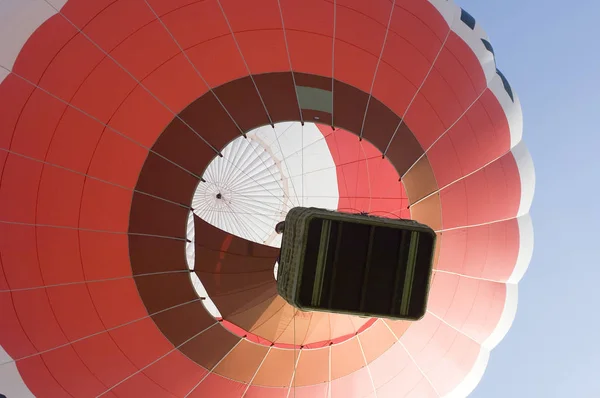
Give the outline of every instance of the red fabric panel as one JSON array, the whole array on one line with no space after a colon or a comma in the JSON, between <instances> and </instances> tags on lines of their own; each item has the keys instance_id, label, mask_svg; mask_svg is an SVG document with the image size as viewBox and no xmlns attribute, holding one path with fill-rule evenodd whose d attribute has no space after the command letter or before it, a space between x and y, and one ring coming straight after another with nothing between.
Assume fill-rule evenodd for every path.
<instances>
[{"instance_id":1,"label":"red fabric panel","mask_svg":"<svg viewBox=\"0 0 600 398\"><path fill-rule=\"evenodd\" d=\"M124 99L134 88L136 84L135 80L130 76L112 60L108 58L104 59L87 78L71 101L72 105L93 116L106 124Z\"/></svg>"},{"instance_id":2,"label":"red fabric panel","mask_svg":"<svg viewBox=\"0 0 600 398\"><path fill-rule=\"evenodd\" d=\"M91 335L105 330L91 299L87 286L83 284L55 287L47 289L49 301L62 330L70 341L87 337Z\"/></svg>"},{"instance_id":3,"label":"red fabric panel","mask_svg":"<svg viewBox=\"0 0 600 398\"><path fill-rule=\"evenodd\" d=\"M105 131L97 145L95 153L90 165L88 173L90 176L122 186L133 189L137 181L140 171L147 156L147 151L140 146L125 138L116 134ZM90 180L86 181L86 187ZM97 183L103 183L98 180Z\"/></svg>"},{"instance_id":4,"label":"red fabric panel","mask_svg":"<svg viewBox=\"0 0 600 398\"><path fill-rule=\"evenodd\" d=\"M404 36L390 29L384 51L382 61L398 72L402 76L414 87L414 90L408 92L412 97L422 82L430 68L431 62L423 53L415 41L416 37ZM399 19L411 18L407 15L397 8L392 19L394 24ZM426 45L435 48L439 48L440 44L434 40ZM411 62L405 60L410 58Z\"/></svg>"},{"instance_id":5,"label":"red fabric panel","mask_svg":"<svg viewBox=\"0 0 600 398\"><path fill-rule=\"evenodd\" d=\"M292 66L294 71L313 74L327 77L331 77L332 73L332 50L333 42L330 37L321 36L314 33L310 33L291 30L286 28L287 32L288 47L290 52Z\"/></svg>"},{"instance_id":6,"label":"red fabric panel","mask_svg":"<svg viewBox=\"0 0 600 398\"><path fill-rule=\"evenodd\" d=\"M92 19L85 27L81 24L76 25L94 42L106 52L110 52L120 43L139 29L156 18L143 0L128 0L126 1L115 1L105 8Z\"/></svg>"},{"instance_id":7,"label":"red fabric panel","mask_svg":"<svg viewBox=\"0 0 600 398\"><path fill-rule=\"evenodd\" d=\"M219 0L225 15L234 33L242 32L245 31L268 30L281 29L281 20L279 8L277 0L257 0L250 2L235 0Z\"/></svg>"},{"instance_id":8,"label":"red fabric panel","mask_svg":"<svg viewBox=\"0 0 600 398\"><path fill-rule=\"evenodd\" d=\"M119 107L108 124L114 129L130 138L137 143L145 146L149 148L153 145L162 132L174 117L173 113L164 106L170 106L158 95L154 91L157 87L145 87L153 93L151 94L142 87L138 86L132 91ZM155 96L164 103L159 102L154 96ZM109 133L114 136L114 131ZM163 82L165 86L167 82Z\"/></svg>"},{"instance_id":9,"label":"red fabric panel","mask_svg":"<svg viewBox=\"0 0 600 398\"><path fill-rule=\"evenodd\" d=\"M20 375L28 375L25 377L27 386L34 396L44 397L46 396L60 398L73 398L58 382L50 372L47 366L39 355L16 362Z\"/></svg>"},{"instance_id":10,"label":"red fabric panel","mask_svg":"<svg viewBox=\"0 0 600 398\"><path fill-rule=\"evenodd\" d=\"M353 86L367 93L371 92L370 91L379 53L373 55L361 49L336 38L335 49L335 64L334 77L338 80Z\"/></svg>"},{"instance_id":11,"label":"red fabric panel","mask_svg":"<svg viewBox=\"0 0 600 398\"><path fill-rule=\"evenodd\" d=\"M438 269L471 276L498 281L506 281L511 275L517 260L520 244L518 223L517 218L505 221L476 227L453 230L444 232L438 264Z\"/></svg>"},{"instance_id":12,"label":"red fabric panel","mask_svg":"<svg viewBox=\"0 0 600 398\"><path fill-rule=\"evenodd\" d=\"M429 313L426 313L425 317L417 323L414 323L405 333L400 340L414 360L426 374L430 370L432 366L435 366L438 360L444 357L457 335L457 332Z\"/></svg>"},{"instance_id":13,"label":"red fabric panel","mask_svg":"<svg viewBox=\"0 0 600 398\"><path fill-rule=\"evenodd\" d=\"M43 286L44 284L38 263L37 250L35 239L36 232L35 227L23 225L0 223L0 253L5 277L8 285L12 289L19 289Z\"/></svg>"},{"instance_id":14,"label":"red fabric panel","mask_svg":"<svg viewBox=\"0 0 600 398\"><path fill-rule=\"evenodd\" d=\"M372 95L387 106L391 110L400 116L404 114L417 90L418 86L414 86L405 76L394 67L384 61L380 63L373 89ZM389 46L386 44L386 54L390 47L394 45L393 40L388 39ZM389 140L393 135L394 131L389 131Z\"/></svg>"},{"instance_id":15,"label":"red fabric panel","mask_svg":"<svg viewBox=\"0 0 600 398\"><path fill-rule=\"evenodd\" d=\"M424 6L416 6L414 1L404 0L396 4L396 6L390 27L390 30L407 41L413 46L429 61L428 64L432 64L449 30L449 28L442 17L432 5ZM420 7L422 10L415 10Z\"/></svg>"},{"instance_id":16,"label":"red fabric panel","mask_svg":"<svg viewBox=\"0 0 600 398\"><path fill-rule=\"evenodd\" d=\"M332 72L333 21L334 11L333 3L322 0L307 0L300 2L293 0L280 0L292 65L295 71L330 77Z\"/></svg>"},{"instance_id":17,"label":"red fabric panel","mask_svg":"<svg viewBox=\"0 0 600 398\"><path fill-rule=\"evenodd\" d=\"M104 385L112 386L134 373L136 369L111 338L108 333L102 333L73 343L73 347L89 369L93 373L101 380Z\"/></svg>"},{"instance_id":18,"label":"red fabric panel","mask_svg":"<svg viewBox=\"0 0 600 398\"><path fill-rule=\"evenodd\" d=\"M246 384L225 378L214 373L210 373L193 391L189 396L191 398L199 398L217 396L224 391L228 392L229 397L234 398L242 396L246 388Z\"/></svg>"},{"instance_id":19,"label":"red fabric panel","mask_svg":"<svg viewBox=\"0 0 600 398\"><path fill-rule=\"evenodd\" d=\"M37 29L35 33L35 40L30 40L25 43L18 56L13 67L13 72L37 84L41 77L46 71L50 63L54 60L56 55L60 50L68 41L72 40L77 33L76 29L67 21L62 17L57 15L50 18Z\"/></svg>"},{"instance_id":20,"label":"red fabric panel","mask_svg":"<svg viewBox=\"0 0 600 398\"><path fill-rule=\"evenodd\" d=\"M340 201L339 199L338 209L367 211L389 216L389 213L397 214L408 206L408 200L403 186L395 169L388 159L381 159L381 152L366 140L359 141L357 135L339 129L325 137L333 159L337 167L337 176Z\"/></svg>"},{"instance_id":21,"label":"red fabric panel","mask_svg":"<svg viewBox=\"0 0 600 398\"><path fill-rule=\"evenodd\" d=\"M22 113L23 108L34 91L34 87L12 74L8 74L0 86L0 147L7 149L10 147L15 128Z\"/></svg>"},{"instance_id":22,"label":"red fabric panel","mask_svg":"<svg viewBox=\"0 0 600 398\"><path fill-rule=\"evenodd\" d=\"M414 365L405 348L400 343L396 343L388 350L369 364L369 369L370 369L374 384L377 389L385 385L389 382L404 369Z\"/></svg>"},{"instance_id":23,"label":"red fabric panel","mask_svg":"<svg viewBox=\"0 0 600 398\"><path fill-rule=\"evenodd\" d=\"M18 291L12 293L13 302L21 324L25 332L38 351L48 350L67 343L68 342L58 323L48 300L48 296L44 288L32 290Z\"/></svg>"},{"instance_id":24,"label":"red fabric panel","mask_svg":"<svg viewBox=\"0 0 600 398\"><path fill-rule=\"evenodd\" d=\"M255 386L250 386L245 395L246 398L288 398L288 388L267 387Z\"/></svg>"},{"instance_id":25,"label":"red fabric panel","mask_svg":"<svg viewBox=\"0 0 600 398\"><path fill-rule=\"evenodd\" d=\"M266 30L242 32L236 33L236 39L240 47L245 60L251 73L256 74L286 71L290 71L288 56L285 45L283 30L280 29L276 30Z\"/></svg>"},{"instance_id":26,"label":"red fabric panel","mask_svg":"<svg viewBox=\"0 0 600 398\"><path fill-rule=\"evenodd\" d=\"M55 380L73 397L88 396L96 396L105 391L109 387L100 382L80 358L72 346L65 346L65 347L42 354L41 358ZM50 396L45 390L42 396ZM30 375L36 377L37 375Z\"/></svg>"},{"instance_id":27,"label":"red fabric panel","mask_svg":"<svg viewBox=\"0 0 600 398\"><path fill-rule=\"evenodd\" d=\"M442 50L420 91L418 96L429 103L444 127L438 125L438 128L431 130L421 128L419 119L425 118L429 108L422 101L416 102L406 116L407 122L424 148L428 148L442 133L449 129L479 96L485 89L486 85L485 78L478 59L474 55L468 56L462 56L466 52L473 53L463 41L453 31L449 36L447 43ZM479 71L474 77L468 72ZM459 60L456 54L461 55ZM417 105L413 112L412 108Z\"/></svg>"},{"instance_id":28,"label":"red fabric panel","mask_svg":"<svg viewBox=\"0 0 600 398\"><path fill-rule=\"evenodd\" d=\"M360 0L339 0L337 2L338 10L346 8L354 11L367 17L372 21L377 23L387 28L387 26L391 10L391 3L386 0L377 0L366 3Z\"/></svg>"},{"instance_id":29,"label":"red fabric panel","mask_svg":"<svg viewBox=\"0 0 600 398\"><path fill-rule=\"evenodd\" d=\"M111 336L123 352L136 367L140 369L150 364L174 349L173 345L169 342L156 326L152 319L147 318L116 329L109 332Z\"/></svg>"},{"instance_id":30,"label":"red fabric panel","mask_svg":"<svg viewBox=\"0 0 600 398\"><path fill-rule=\"evenodd\" d=\"M430 379L440 394L444 394L460 382L471 368L478 355L480 349L479 344L447 325L432 315L428 313L420 322L416 323L405 333L401 339L419 367ZM405 374L402 378L405 382L410 379ZM453 366L448 366L448 361L452 361Z\"/></svg>"},{"instance_id":31,"label":"red fabric panel","mask_svg":"<svg viewBox=\"0 0 600 398\"><path fill-rule=\"evenodd\" d=\"M380 21L375 20L370 16L351 8L345 7L339 3L336 12L336 27L335 34L337 47L337 41L343 42L359 48L378 58L380 54L384 40L388 20L391 9L391 5L388 1L374 0L367 5L369 7L361 6L379 14ZM368 88L365 92L369 92Z\"/></svg>"},{"instance_id":32,"label":"red fabric panel","mask_svg":"<svg viewBox=\"0 0 600 398\"><path fill-rule=\"evenodd\" d=\"M216 87L233 80L246 76L248 73L232 35L225 35L200 44L187 51L188 56L207 82L210 87ZM214 59L220 59L219 63L214 62Z\"/></svg>"},{"instance_id":33,"label":"red fabric panel","mask_svg":"<svg viewBox=\"0 0 600 398\"><path fill-rule=\"evenodd\" d=\"M192 361L180 352L176 350L159 361L144 370L144 374L156 383L171 393L176 396L184 396L205 376L207 371Z\"/></svg>"},{"instance_id":34,"label":"red fabric panel","mask_svg":"<svg viewBox=\"0 0 600 398\"><path fill-rule=\"evenodd\" d=\"M175 398L175 396L167 391L163 388L155 383L144 374L142 373L138 373L113 389L114 394L119 397L126 398L137 396L143 397L170 398Z\"/></svg>"},{"instance_id":35,"label":"red fabric panel","mask_svg":"<svg viewBox=\"0 0 600 398\"><path fill-rule=\"evenodd\" d=\"M5 272L1 256L0 257L0 291L9 290L10 288L8 284L5 276Z\"/></svg>"},{"instance_id":36,"label":"red fabric panel","mask_svg":"<svg viewBox=\"0 0 600 398\"><path fill-rule=\"evenodd\" d=\"M456 148L454 141L452 138L454 131L460 131L465 132L461 135L473 134L472 129L467 119L463 117L450 129L448 133L441 135L438 140L427 153L428 158L437 181L438 181L439 187L443 187L455 181L464 175L462 164L469 162L469 157L477 156L473 152L469 153L467 158L461 158L459 154L461 148Z\"/></svg>"},{"instance_id":37,"label":"red fabric panel","mask_svg":"<svg viewBox=\"0 0 600 398\"><path fill-rule=\"evenodd\" d=\"M466 43L455 33L451 32L442 51L440 53L435 64L435 69L441 73L451 89L463 113L473 103L486 88L487 84L481 65L478 59Z\"/></svg>"},{"instance_id":38,"label":"red fabric panel","mask_svg":"<svg viewBox=\"0 0 600 398\"><path fill-rule=\"evenodd\" d=\"M464 174L474 171L509 151L510 147L510 133L507 119L502 109L500 104L494 95L490 90L486 90L480 98L469 110L465 115L472 129L472 137L468 132L450 131L451 138L455 143L456 148L461 150L459 156L463 165L463 172Z\"/></svg>"},{"instance_id":39,"label":"red fabric panel","mask_svg":"<svg viewBox=\"0 0 600 398\"><path fill-rule=\"evenodd\" d=\"M128 228L130 205L133 192L92 179L87 179L84 188L82 201L79 228L86 229L100 231L126 232Z\"/></svg>"},{"instance_id":40,"label":"red fabric panel","mask_svg":"<svg viewBox=\"0 0 600 398\"><path fill-rule=\"evenodd\" d=\"M92 2L82 2L74 1L69 2L61 9L61 13L73 23L77 26L83 26L87 24L100 13L114 2L114 0L99 0Z\"/></svg>"},{"instance_id":41,"label":"red fabric panel","mask_svg":"<svg viewBox=\"0 0 600 398\"><path fill-rule=\"evenodd\" d=\"M332 380L331 385L331 398L341 398L351 396L366 396L373 391L373 387L367 367L363 367L358 370L348 375L338 379Z\"/></svg>"},{"instance_id":42,"label":"red fabric panel","mask_svg":"<svg viewBox=\"0 0 600 398\"><path fill-rule=\"evenodd\" d=\"M443 228L451 228L462 226L474 225L506 219L516 216L520 203L521 193L519 172L513 154L509 153L475 173L443 190L440 195L442 207Z\"/></svg>"},{"instance_id":43,"label":"red fabric panel","mask_svg":"<svg viewBox=\"0 0 600 398\"><path fill-rule=\"evenodd\" d=\"M485 113L493 127L494 135L488 135L489 137L498 140L498 144L508 141L510 143L510 130L507 117L504 110L498 100L495 94L490 90L486 90L480 98L479 102L485 110ZM484 128L478 128L482 123L481 118L476 118L474 113L469 115L470 121L476 129L478 131L484 131ZM478 139L485 139L485 138L478 135ZM493 150L493 148L486 148L489 150Z\"/></svg>"},{"instance_id":44,"label":"red fabric panel","mask_svg":"<svg viewBox=\"0 0 600 398\"><path fill-rule=\"evenodd\" d=\"M142 81L157 68L180 52L179 48L163 25L157 20L156 20L142 27L123 41L111 52L111 56L126 69L135 76L137 80Z\"/></svg>"},{"instance_id":45,"label":"red fabric panel","mask_svg":"<svg viewBox=\"0 0 600 398\"><path fill-rule=\"evenodd\" d=\"M182 48L188 50L194 46L229 33L229 29L223 16L217 0L192 1L184 0L179 2L183 4L177 4L173 1L167 0L150 0L149 2L156 12L166 12L166 8L172 8L172 11L165 14L161 14L161 19ZM202 20L202 24L197 22Z\"/></svg>"},{"instance_id":46,"label":"red fabric panel","mask_svg":"<svg viewBox=\"0 0 600 398\"><path fill-rule=\"evenodd\" d=\"M121 279L103 282L88 284L91 296L98 313L104 324L108 328L116 327L141 318L148 315L141 300L133 279Z\"/></svg>"},{"instance_id":47,"label":"red fabric panel","mask_svg":"<svg viewBox=\"0 0 600 398\"><path fill-rule=\"evenodd\" d=\"M446 361L439 361L436 367L429 372L428 376L431 381L436 387L436 389L441 396L447 394L451 391L464 379L472 368L478 356L481 347L470 340L467 340L459 336L449 349L446 355L447 358L452 358L453 366L449 367Z\"/></svg>"},{"instance_id":48,"label":"red fabric panel","mask_svg":"<svg viewBox=\"0 0 600 398\"><path fill-rule=\"evenodd\" d=\"M41 77L39 86L65 101L70 101L86 79L106 56L85 37L81 34L77 34L65 44L51 61ZM62 16L57 18L63 20Z\"/></svg>"},{"instance_id":49,"label":"red fabric panel","mask_svg":"<svg viewBox=\"0 0 600 398\"><path fill-rule=\"evenodd\" d=\"M0 339L3 349L14 359L18 359L36 353L37 351L26 334L21 325L14 306L11 294L7 292L0 292L0 313L2 313L2 317L0 317Z\"/></svg>"},{"instance_id":50,"label":"red fabric panel","mask_svg":"<svg viewBox=\"0 0 600 398\"><path fill-rule=\"evenodd\" d=\"M334 10L333 3L325 0L306 0L301 3L294 0L280 0L281 7L284 19L285 28L289 31L298 31L311 32L323 36L333 37L333 22Z\"/></svg>"},{"instance_id":51,"label":"red fabric panel","mask_svg":"<svg viewBox=\"0 0 600 398\"><path fill-rule=\"evenodd\" d=\"M446 129L442 119L428 99L424 95L421 90L414 98L409 110L404 116L404 122L408 126L424 149L427 149Z\"/></svg>"},{"instance_id":52,"label":"red fabric panel","mask_svg":"<svg viewBox=\"0 0 600 398\"><path fill-rule=\"evenodd\" d=\"M478 280L440 272L436 272L433 279L428 308L432 313L441 318L453 327L464 332L470 337L480 342L485 340L497 326L503 311L506 298L506 284Z\"/></svg>"},{"instance_id":53,"label":"red fabric panel","mask_svg":"<svg viewBox=\"0 0 600 398\"><path fill-rule=\"evenodd\" d=\"M73 170L82 173L86 173L100 137L104 131L105 127L79 111L69 106L64 113L60 122L57 127L52 141L46 157L47 162ZM105 134L116 134L111 131L106 131Z\"/></svg>"},{"instance_id":54,"label":"red fabric panel","mask_svg":"<svg viewBox=\"0 0 600 398\"><path fill-rule=\"evenodd\" d=\"M386 323L380 319L376 319L373 325L368 328L358 335L366 362L370 364L371 363L382 355L391 348L397 342L397 338L390 331Z\"/></svg>"},{"instance_id":55,"label":"red fabric panel","mask_svg":"<svg viewBox=\"0 0 600 398\"><path fill-rule=\"evenodd\" d=\"M410 28L414 28L415 33L424 33L426 27L426 30L433 33L439 40L443 40L448 33L449 27L444 18L430 1L426 0L396 0L396 7L404 10L412 16ZM418 20L419 24L415 24ZM397 9L395 13L399 12ZM409 27L406 27L407 31Z\"/></svg>"},{"instance_id":56,"label":"red fabric panel","mask_svg":"<svg viewBox=\"0 0 600 398\"><path fill-rule=\"evenodd\" d=\"M457 95L453 91L449 83L447 73L452 73L440 67L437 65L431 70L418 95L420 97L430 105L432 110L442 123L443 129L430 132L420 130L412 127L411 123L415 118L419 118L427 117L427 114L421 113L427 110L422 106L412 109L418 103L413 103L413 107L408 111L406 118L408 125L424 148L428 148L433 142L437 138L459 118L464 110L458 101Z\"/></svg>"},{"instance_id":57,"label":"red fabric panel","mask_svg":"<svg viewBox=\"0 0 600 398\"><path fill-rule=\"evenodd\" d=\"M61 117L67 106L63 103L40 90L35 90L23 108L14 132L12 143L10 149L18 153L38 159L44 159L51 139L55 129Z\"/></svg>"},{"instance_id":58,"label":"red fabric panel","mask_svg":"<svg viewBox=\"0 0 600 398\"><path fill-rule=\"evenodd\" d=\"M164 103L172 112L179 113L194 100L204 94L208 89L184 55L180 53L162 65L154 71L144 81L145 87ZM161 104L156 105L164 108Z\"/></svg>"},{"instance_id":59,"label":"red fabric panel","mask_svg":"<svg viewBox=\"0 0 600 398\"><path fill-rule=\"evenodd\" d=\"M86 280L99 280L122 277L131 275L131 267L129 259L128 239L126 234L115 234L83 231L79 231L81 256Z\"/></svg>"},{"instance_id":60,"label":"red fabric panel","mask_svg":"<svg viewBox=\"0 0 600 398\"><path fill-rule=\"evenodd\" d=\"M510 147L510 133L508 127L508 122L497 100L490 91L486 90L482 96L467 112L431 149L428 153L435 175L442 187L469 173L474 171L506 153Z\"/></svg>"},{"instance_id":61,"label":"red fabric panel","mask_svg":"<svg viewBox=\"0 0 600 398\"><path fill-rule=\"evenodd\" d=\"M293 387L291 388L289 396L291 397L304 398L309 398L322 396L326 396L328 386L327 382L322 384L319 384L311 386Z\"/></svg>"},{"instance_id":62,"label":"red fabric panel","mask_svg":"<svg viewBox=\"0 0 600 398\"><path fill-rule=\"evenodd\" d=\"M414 366L402 374L402 377L398 377L394 379L388 384L377 391L377 398L395 398L399 397L422 398L434 398L439 396L435 391L428 380L424 377L415 366ZM403 382L405 377L409 382Z\"/></svg>"},{"instance_id":63,"label":"red fabric panel","mask_svg":"<svg viewBox=\"0 0 600 398\"><path fill-rule=\"evenodd\" d=\"M487 85L485 75L480 62L476 55L466 42L461 38L455 32L451 32L446 43L445 47L454 60L444 59L443 63L448 62L458 62L460 66L455 64L455 70L463 75L461 79L468 79L461 82L466 87L472 87L477 95L481 94L486 89ZM459 92L459 86L455 85L457 92ZM462 105L471 105L467 102ZM443 57L446 58L446 53Z\"/></svg>"},{"instance_id":64,"label":"red fabric panel","mask_svg":"<svg viewBox=\"0 0 600 398\"><path fill-rule=\"evenodd\" d=\"M41 176L37 198L36 219L36 223L44 225L76 227L79 220L79 213L85 177L56 167L44 166Z\"/></svg>"},{"instance_id":65,"label":"red fabric panel","mask_svg":"<svg viewBox=\"0 0 600 398\"><path fill-rule=\"evenodd\" d=\"M344 341L342 344L335 344L331 346L331 379L334 380L351 374L364 365L364 358L357 338Z\"/></svg>"}]
</instances>

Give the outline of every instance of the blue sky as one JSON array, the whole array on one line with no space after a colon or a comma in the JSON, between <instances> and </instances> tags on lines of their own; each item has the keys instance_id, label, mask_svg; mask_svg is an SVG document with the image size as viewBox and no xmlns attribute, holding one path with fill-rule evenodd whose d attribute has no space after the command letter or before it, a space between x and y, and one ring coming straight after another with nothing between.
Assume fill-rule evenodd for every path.
<instances>
[{"instance_id":1,"label":"blue sky","mask_svg":"<svg viewBox=\"0 0 600 398\"><path fill-rule=\"evenodd\" d=\"M535 248L532 263L520 285L518 315L507 336L493 352L484 378L471 396L476 398L507 397L574 397L579 398L600 397L600 296L598 287L600 280L600 243L596 237L596 226L600 224L600 212L596 203L600 178L600 135L598 129L600 115L600 1L582 0L572 3L536 0L456 0L459 5L472 14L488 33L495 50L499 69L503 71L521 100L524 114L524 138L532 154L537 178L535 197L531 212L535 230Z\"/></svg>"}]
</instances>

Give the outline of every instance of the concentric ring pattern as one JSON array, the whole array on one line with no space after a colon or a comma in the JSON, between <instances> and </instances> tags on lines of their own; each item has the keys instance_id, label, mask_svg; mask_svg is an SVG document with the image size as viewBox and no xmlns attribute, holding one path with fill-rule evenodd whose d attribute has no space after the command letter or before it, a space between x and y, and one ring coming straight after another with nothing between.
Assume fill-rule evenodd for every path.
<instances>
[{"instance_id":1,"label":"concentric ring pattern","mask_svg":"<svg viewBox=\"0 0 600 398\"><path fill-rule=\"evenodd\" d=\"M497 67L492 44L474 18L449 0L4 0L0 7L0 393L10 397L410 397L467 396L482 378L490 353L509 329L516 313L518 285L533 251L533 229L528 215L535 184L533 163L522 141L522 115L518 97ZM404 322L297 311L277 296L274 271L279 242L272 227L298 204L416 219L431 226L439 235L428 313L420 322Z\"/></svg>"}]
</instances>

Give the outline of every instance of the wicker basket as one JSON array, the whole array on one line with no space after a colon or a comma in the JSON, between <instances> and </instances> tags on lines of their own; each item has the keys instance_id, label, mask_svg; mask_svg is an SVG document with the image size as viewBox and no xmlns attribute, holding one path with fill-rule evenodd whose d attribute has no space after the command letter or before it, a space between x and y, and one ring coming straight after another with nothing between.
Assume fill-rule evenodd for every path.
<instances>
[{"instance_id":1,"label":"wicker basket","mask_svg":"<svg viewBox=\"0 0 600 398\"><path fill-rule=\"evenodd\" d=\"M285 220L285 229L283 234L277 279L278 293L289 303L300 309L310 311L339 312L362 316L368 316L387 317L395 319L419 319L425 313L425 307L417 311L417 315L406 315L362 312L358 310L333 310L311 306L301 305L299 298L308 240L309 228L311 221L316 219L342 222L347 223L368 225L372 227L384 227L427 234L432 237L435 245L435 234L432 229L413 220L393 219L360 214L343 213L317 208L296 207L289 211ZM431 259L428 264L426 294L428 294L433 256L432 252ZM322 278L324 270L317 267L315 278Z\"/></svg>"}]
</instances>

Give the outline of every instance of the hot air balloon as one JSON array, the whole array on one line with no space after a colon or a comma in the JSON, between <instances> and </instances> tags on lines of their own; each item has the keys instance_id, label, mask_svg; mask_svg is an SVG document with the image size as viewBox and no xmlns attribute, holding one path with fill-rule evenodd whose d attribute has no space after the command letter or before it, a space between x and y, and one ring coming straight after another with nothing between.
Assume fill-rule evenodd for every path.
<instances>
[{"instance_id":1,"label":"hot air balloon","mask_svg":"<svg viewBox=\"0 0 600 398\"><path fill-rule=\"evenodd\" d=\"M533 231L529 215L535 180L532 160L522 141L522 116L519 98L497 66L492 45L476 19L449 0L7 0L0 7L0 394L11 397L464 397L472 391L482 377L491 351L508 331L516 313L517 287L533 253ZM277 295L275 278L280 239L274 228L295 205L414 219L437 232L436 254L426 316L414 322L299 311Z\"/></svg>"}]
</instances>

